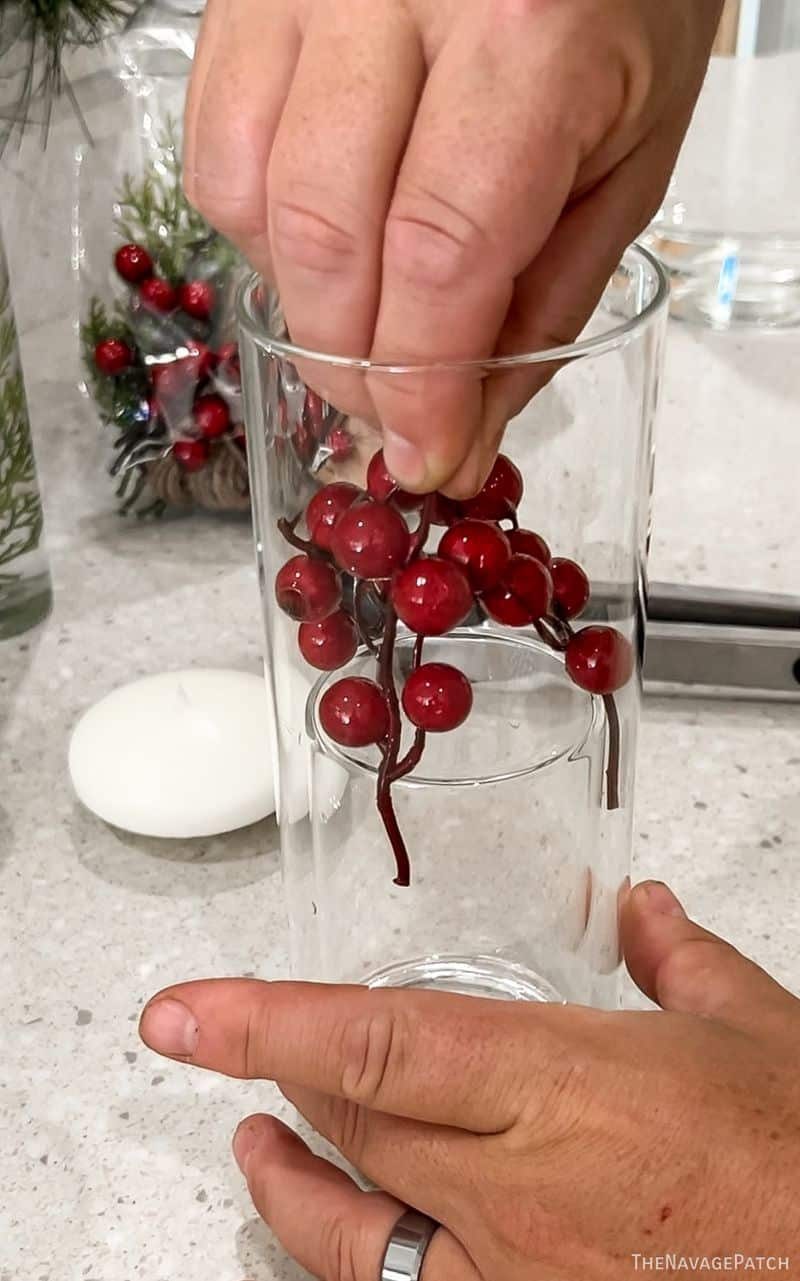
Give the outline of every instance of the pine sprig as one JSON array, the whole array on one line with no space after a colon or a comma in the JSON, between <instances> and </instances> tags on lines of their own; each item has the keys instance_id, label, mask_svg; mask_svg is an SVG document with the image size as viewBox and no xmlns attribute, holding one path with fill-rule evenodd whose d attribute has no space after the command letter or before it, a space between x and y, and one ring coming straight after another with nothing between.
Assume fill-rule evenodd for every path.
<instances>
[{"instance_id":1,"label":"pine sprig","mask_svg":"<svg viewBox=\"0 0 800 1281\"><path fill-rule=\"evenodd\" d=\"M99 298L93 297L90 302L87 319L81 326L80 335L84 364L92 396L102 416L108 422L128 427L134 420L148 394L147 375L141 367L135 366L129 371L112 379L100 372L95 364L94 353L97 344L107 338L121 339L133 349L135 345L134 334L122 303L116 302L111 312Z\"/></svg>"},{"instance_id":2,"label":"pine sprig","mask_svg":"<svg viewBox=\"0 0 800 1281\"><path fill-rule=\"evenodd\" d=\"M0 567L9 565L15 559L36 548L41 537L43 520L40 499L38 493L24 386L21 372L11 366L11 359L17 342L13 319L7 316L0 324ZM0 297L0 316L8 309L8 286L6 282ZM1 573L0 584L15 581L18 575L11 573Z\"/></svg>"}]
</instances>

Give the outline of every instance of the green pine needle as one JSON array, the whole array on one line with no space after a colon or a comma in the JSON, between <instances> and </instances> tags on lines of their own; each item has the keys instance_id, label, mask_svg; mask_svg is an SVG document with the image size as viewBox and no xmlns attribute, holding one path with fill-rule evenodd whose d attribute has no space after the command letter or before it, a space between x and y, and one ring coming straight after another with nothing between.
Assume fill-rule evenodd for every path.
<instances>
[{"instance_id":1,"label":"green pine needle","mask_svg":"<svg viewBox=\"0 0 800 1281\"><path fill-rule=\"evenodd\" d=\"M0 567L7 566L14 560L37 547L42 533L42 511L38 492L23 378L16 361L12 362L16 344L16 333L10 310L8 284L4 281L0 291L0 414ZM15 573L3 572L0 576L0 583L10 583L18 577Z\"/></svg>"}]
</instances>

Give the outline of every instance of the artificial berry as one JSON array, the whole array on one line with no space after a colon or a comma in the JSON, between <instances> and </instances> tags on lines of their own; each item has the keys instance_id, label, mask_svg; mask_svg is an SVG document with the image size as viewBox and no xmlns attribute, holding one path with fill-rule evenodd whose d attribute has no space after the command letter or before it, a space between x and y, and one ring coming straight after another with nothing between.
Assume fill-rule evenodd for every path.
<instances>
[{"instance_id":1,"label":"artificial berry","mask_svg":"<svg viewBox=\"0 0 800 1281\"><path fill-rule=\"evenodd\" d=\"M122 279L131 284L139 283L153 274L153 262L151 256L143 246L133 243L128 243L120 247L117 251L114 258L115 268Z\"/></svg>"},{"instance_id":2,"label":"artificial berry","mask_svg":"<svg viewBox=\"0 0 800 1281\"><path fill-rule=\"evenodd\" d=\"M232 341L219 347L217 354L221 370L230 381L239 382L241 377L241 372L238 345Z\"/></svg>"},{"instance_id":3,"label":"artificial berry","mask_svg":"<svg viewBox=\"0 0 800 1281\"><path fill-rule=\"evenodd\" d=\"M472 707L473 698L471 685L463 673L449 664L433 662L423 664L409 675L402 693L402 704L407 716L415 726L429 732L445 732L455 729L465 721Z\"/></svg>"},{"instance_id":4,"label":"artificial berry","mask_svg":"<svg viewBox=\"0 0 800 1281\"><path fill-rule=\"evenodd\" d=\"M399 488L396 482L386 467L382 449L371 458L367 471L367 488L370 495L378 501L385 501L390 499L397 506L403 510L412 510L420 507L424 500L423 496L410 493Z\"/></svg>"},{"instance_id":5,"label":"artificial berry","mask_svg":"<svg viewBox=\"0 0 800 1281\"><path fill-rule=\"evenodd\" d=\"M566 670L573 681L583 689L595 695L605 695L615 692L627 683L634 671L634 651L630 643L620 632L608 626L592 625L577 632L570 640L565 653Z\"/></svg>"},{"instance_id":6,"label":"artificial berry","mask_svg":"<svg viewBox=\"0 0 800 1281\"><path fill-rule=\"evenodd\" d=\"M473 608L473 594L466 576L462 569L451 561L436 557L423 556L413 561L398 574L392 586L392 599L398 616L412 632L422 635L441 635L462 623Z\"/></svg>"},{"instance_id":7,"label":"artificial berry","mask_svg":"<svg viewBox=\"0 0 800 1281\"><path fill-rule=\"evenodd\" d=\"M153 366L151 372L157 403L161 414L169 421L176 423L182 420L191 409L195 391L199 378L199 364L196 356L188 356L169 363Z\"/></svg>"},{"instance_id":8,"label":"artificial berry","mask_svg":"<svg viewBox=\"0 0 800 1281\"><path fill-rule=\"evenodd\" d=\"M94 360L99 372L111 376L123 373L131 366L133 359L133 352L129 345L120 339L112 338L107 338L98 343L94 351Z\"/></svg>"},{"instance_id":9,"label":"artificial berry","mask_svg":"<svg viewBox=\"0 0 800 1281\"><path fill-rule=\"evenodd\" d=\"M341 584L335 571L327 562L300 554L291 558L278 573L275 584L276 599L281 609L297 622L319 622L334 612L341 604Z\"/></svg>"},{"instance_id":10,"label":"artificial berry","mask_svg":"<svg viewBox=\"0 0 800 1281\"><path fill-rule=\"evenodd\" d=\"M223 435L230 425L230 414L227 404L221 396L212 393L198 397L195 401L192 410L192 417L195 427L202 438L212 439Z\"/></svg>"},{"instance_id":11,"label":"artificial berry","mask_svg":"<svg viewBox=\"0 0 800 1281\"><path fill-rule=\"evenodd\" d=\"M548 613L552 604L553 586L549 570L541 562L523 554L515 553L511 558L499 586L484 594L482 600L487 612L496 621L507 626L518 627L525 626Z\"/></svg>"},{"instance_id":12,"label":"artificial berry","mask_svg":"<svg viewBox=\"0 0 800 1281\"><path fill-rule=\"evenodd\" d=\"M479 493L462 504L464 515L485 520L499 520L509 516L518 506L521 500L524 488L522 474L512 461L504 455L498 455L491 472Z\"/></svg>"},{"instance_id":13,"label":"artificial berry","mask_svg":"<svg viewBox=\"0 0 800 1281\"><path fill-rule=\"evenodd\" d=\"M301 624L298 633L298 644L303 657L311 666L324 671L336 670L346 665L355 655L358 645L358 637L356 628L350 616L343 610L339 609L320 622L305 622Z\"/></svg>"},{"instance_id":14,"label":"artificial berry","mask_svg":"<svg viewBox=\"0 0 800 1281\"><path fill-rule=\"evenodd\" d=\"M349 457L353 450L353 442L349 432L345 427L335 427L328 435L325 443L330 450L333 460L339 462L343 461Z\"/></svg>"},{"instance_id":15,"label":"artificial berry","mask_svg":"<svg viewBox=\"0 0 800 1281\"><path fill-rule=\"evenodd\" d=\"M198 340L190 339L186 346L189 354L187 358L196 361L199 380L206 380L218 364L220 357L206 344Z\"/></svg>"},{"instance_id":16,"label":"artificial berry","mask_svg":"<svg viewBox=\"0 0 800 1281\"><path fill-rule=\"evenodd\" d=\"M317 393L307 388L304 405L303 416L305 423L318 441L324 437L325 424L327 419L327 405Z\"/></svg>"},{"instance_id":17,"label":"artificial berry","mask_svg":"<svg viewBox=\"0 0 800 1281\"><path fill-rule=\"evenodd\" d=\"M573 560L565 558L556 558L551 561L550 570L553 582L554 603L555 611L562 619L571 619L577 617L585 607L590 597L590 583L583 569Z\"/></svg>"},{"instance_id":18,"label":"artificial berry","mask_svg":"<svg viewBox=\"0 0 800 1281\"><path fill-rule=\"evenodd\" d=\"M153 310L164 313L170 312L175 308L177 301L177 291L168 281L162 278L151 276L143 281L140 286L139 295L141 299L147 307Z\"/></svg>"},{"instance_id":19,"label":"artificial berry","mask_svg":"<svg viewBox=\"0 0 800 1281\"><path fill-rule=\"evenodd\" d=\"M306 523L310 537L317 546L327 551L331 551L331 541L334 525L342 513L354 504L361 496L361 492L357 486L344 482L336 482L327 485L316 493L309 503L306 513Z\"/></svg>"},{"instance_id":20,"label":"artificial berry","mask_svg":"<svg viewBox=\"0 0 800 1281\"><path fill-rule=\"evenodd\" d=\"M195 280L181 285L178 294L179 305L184 312L196 319L207 320L213 311L216 301L216 290L210 282L201 280Z\"/></svg>"},{"instance_id":21,"label":"artificial berry","mask_svg":"<svg viewBox=\"0 0 800 1281\"><path fill-rule=\"evenodd\" d=\"M350 748L364 747L379 742L386 736L389 726L389 715L385 697L376 683L368 679L360 677L347 677L336 682L325 692L320 701L319 714L321 725L326 734L337 743Z\"/></svg>"},{"instance_id":22,"label":"artificial berry","mask_svg":"<svg viewBox=\"0 0 800 1281\"><path fill-rule=\"evenodd\" d=\"M512 551L529 556L549 566L551 561L551 554L549 546L540 535L528 529L519 528L511 531L508 535Z\"/></svg>"},{"instance_id":23,"label":"artificial berry","mask_svg":"<svg viewBox=\"0 0 800 1281\"><path fill-rule=\"evenodd\" d=\"M176 458L187 471L196 471L202 469L207 463L209 456L209 444L203 440L177 440L173 446L173 453Z\"/></svg>"},{"instance_id":24,"label":"artificial berry","mask_svg":"<svg viewBox=\"0 0 800 1281\"><path fill-rule=\"evenodd\" d=\"M462 520L452 525L443 536L439 545L439 555L460 565L464 571L474 591L481 592L496 587L508 565L511 557L511 546L505 534L496 525L476 520Z\"/></svg>"},{"instance_id":25,"label":"artificial berry","mask_svg":"<svg viewBox=\"0 0 800 1281\"><path fill-rule=\"evenodd\" d=\"M331 539L331 550L340 567L357 578L378 579L389 577L406 562L410 546L410 534L404 519L394 507L368 499L350 507L341 514L334 527Z\"/></svg>"}]
</instances>

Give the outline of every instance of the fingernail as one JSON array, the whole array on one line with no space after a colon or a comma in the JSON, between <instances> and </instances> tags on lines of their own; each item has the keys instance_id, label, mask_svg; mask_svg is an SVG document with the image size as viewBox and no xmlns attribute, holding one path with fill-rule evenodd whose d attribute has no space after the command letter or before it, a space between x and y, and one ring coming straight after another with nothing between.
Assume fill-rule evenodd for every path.
<instances>
[{"instance_id":1,"label":"fingernail","mask_svg":"<svg viewBox=\"0 0 800 1281\"><path fill-rule=\"evenodd\" d=\"M656 913L679 918L686 918L686 913L679 901L667 885L661 882L653 882L646 887L647 905L648 909Z\"/></svg>"},{"instance_id":2,"label":"fingernail","mask_svg":"<svg viewBox=\"0 0 800 1281\"><path fill-rule=\"evenodd\" d=\"M167 997L156 1000L148 1005L143 1013L140 1024L140 1035L149 1048L164 1055L184 1057L192 1055L196 1049L199 1037L199 1027L190 1010L180 1001Z\"/></svg>"},{"instance_id":3,"label":"fingernail","mask_svg":"<svg viewBox=\"0 0 800 1281\"><path fill-rule=\"evenodd\" d=\"M428 473L426 460L421 450L405 438L390 431L384 431L383 438L384 459L388 470L401 486L407 486L414 489L422 489L425 484Z\"/></svg>"},{"instance_id":4,"label":"fingernail","mask_svg":"<svg viewBox=\"0 0 800 1281\"><path fill-rule=\"evenodd\" d=\"M247 1176L248 1164L252 1154L259 1145L264 1134L263 1117L255 1116L242 1121L235 1132L232 1145L233 1153L238 1166L242 1173Z\"/></svg>"}]
</instances>

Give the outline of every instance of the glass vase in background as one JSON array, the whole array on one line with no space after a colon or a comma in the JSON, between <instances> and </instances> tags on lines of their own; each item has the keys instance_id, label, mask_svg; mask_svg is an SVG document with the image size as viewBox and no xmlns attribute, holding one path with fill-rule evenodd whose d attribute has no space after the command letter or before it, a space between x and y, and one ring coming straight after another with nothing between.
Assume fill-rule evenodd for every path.
<instances>
[{"instance_id":1,"label":"glass vase in background","mask_svg":"<svg viewBox=\"0 0 800 1281\"><path fill-rule=\"evenodd\" d=\"M8 271L2 243L0 238L0 640L16 635L41 622L49 612L52 601L50 576L44 547L42 506L37 481L27 404L12 306Z\"/></svg>"},{"instance_id":2,"label":"glass vase in background","mask_svg":"<svg viewBox=\"0 0 800 1281\"><path fill-rule=\"evenodd\" d=\"M740 6L730 54L711 57L706 79L666 197L645 241L670 272L672 288L671 313L678 318L723 329L740 326L781 327L800 323L800 170L795 157L800 118L800 9L782 0L748 0Z\"/></svg>"},{"instance_id":3,"label":"glass vase in background","mask_svg":"<svg viewBox=\"0 0 800 1281\"><path fill-rule=\"evenodd\" d=\"M256 280L241 292L240 335L255 528L263 599L267 679L275 720L274 752L284 881L295 977L405 987L423 986L505 998L580 1002L613 1009L619 1002L618 904L630 867L644 571L650 501L651 440L667 293L666 277L645 250L628 251L582 340L571 347L476 364L393 366L299 351L289 343L278 300ZM353 411L379 379L435 407L440 393L485 391L505 380L558 374L510 424L504 446L524 485L518 523L547 540L553 555L581 563L592 583L592 597L578 619L515 627L496 620L505 611L487 595L469 599L468 611L446 634L426 635L419 655L411 617L398 603L407 572L376 582L341 570L336 626L304 631L276 604L276 578L312 535L312 573L330 581L332 538L344 539L344 524L305 518L308 504L327 484L367 486L367 468L380 446L380 430ZM364 678L405 694L420 657L423 664L445 664L470 682L473 708L458 729L429 734L413 771L392 783L392 804L411 869L406 877L378 803L395 725L403 724L392 758L403 762L418 740L403 712L378 747L342 747L331 735L326 698L337 681ZM594 696L567 676L563 632L587 626L610 630L630 657L629 677L611 697ZM422 509L434 519L423 545L434 555L456 510L439 501ZM401 619L386 667L386 638L395 603ZM404 518L412 541L424 516L406 505ZM395 530L402 505L389 496L389 523ZM315 650L318 637L333 637L333 649ZM373 494L381 492L380 470L369 476Z\"/></svg>"}]
</instances>

